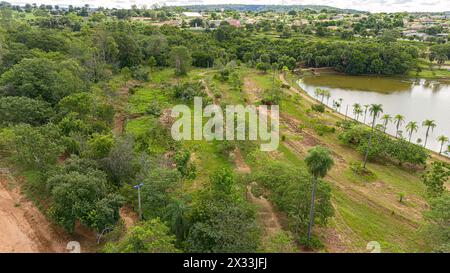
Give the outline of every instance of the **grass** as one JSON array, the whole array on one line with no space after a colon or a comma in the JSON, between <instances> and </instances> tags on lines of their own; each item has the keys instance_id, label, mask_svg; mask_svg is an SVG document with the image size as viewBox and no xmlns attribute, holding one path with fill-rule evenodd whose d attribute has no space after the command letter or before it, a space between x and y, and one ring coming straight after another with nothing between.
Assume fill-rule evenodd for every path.
<instances>
[{"instance_id":1,"label":"grass","mask_svg":"<svg viewBox=\"0 0 450 273\"><path fill-rule=\"evenodd\" d=\"M166 93L167 91L162 90L158 88L145 87L140 89L136 90L134 94L130 96L127 111L128 114L144 114L152 102L157 101L162 109L167 108L170 106L168 95Z\"/></svg>"},{"instance_id":2,"label":"grass","mask_svg":"<svg viewBox=\"0 0 450 273\"><path fill-rule=\"evenodd\" d=\"M330 227L336 230L343 239L342 243L348 251L366 252L366 246L369 241L379 241L383 252L417 252L421 250L421 241L418 237L418 227L422 224L421 212L424 208L425 200L425 188L420 179L421 171L416 171L388 163L369 163L369 168L375 175L375 179L362 179L350 170L350 162L361 161L361 155L349 147L341 145L337 138L337 133L327 133L322 136L316 134L314 128L319 124L334 125L339 118L328 112L321 114L309 111L312 103L303 98L302 99L292 95L284 97L281 103L281 112L286 114L300 122L311 135L343 158L344 162L337 162L327 178L332 187L332 198L336 211L336 215L330 222ZM286 145L282 143L277 151L281 153L276 160L287 160L300 167L304 167L304 155L295 153ZM271 82L271 75L261 75L250 73L251 78L260 89L266 88ZM402 204L397 200L400 193L405 195L407 201ZM287 134L287 138L292 140L294 136ZM331 242L325 242L326 246Z\"/></svg>"},{"instance_id":3,"label":"grass","mask_svg":"<svg viewBox=\"0 0 450 273\"><path fill-rule=\"evenodd\" d=\"M281 112L300 122L301 126L320 142L325 144L343 159L344 163L338 163L327 178L332 188L332 199L335 209L335 215L330 221L328 228L334 229L343 240L339 243L348 251L366 252L367 242L374 241L381 243L381 252L419 252L422 248L422 243L418 235L418 228L422 222L421 215L425 201L425 188L420 180L420 172L387 163L370 163L369 168L374 174L374 179L362 179L350 170L349 163L361 160L361 155L351 148L340 144L335 133L329 133L319 136L314 129L319 124L334 125L339 118L328 112L320 114L310 111L312 103L302 97L290 94L282 97ZM130 98L128 108L129 113L142 113L142 117L128 121L126 131L136 135L142 135L157 124L157 118L145 115L145 109L151 101L156 100L169 107L175 103L170 93L163 91L163 85L168 82L175 84L177 82L173 77L173 69L162 69L154 72L149 85L137 90ZM187 191L194 192L204 187L215 170L222 168L234 168L234 163L221 150L217 142L197 141L183 141L180 146L190 150L197 169L197 178L185 183ZM183 81L205 79L208 85L212 85L222 94L221 103L235 104L244 102L245 93L233 89L227 81L223 82L214 77L215 70L195 69L181 79ZM251 79L260 90L272 88L272 74L263 74L248 68L240 67L236 69L243 78ZM277 152L272 159L291 163L305 169L304 156L293 151L282 141ZM260 160L264 157L270 158L268 153L256 152L244 154L244 160L252 167L256 160ZM299 135L285 132L286 128L282 128L282 134L286 134L286 139L302 143L303 137ZM399 193L405 194L405 203L398 202ZM291 82L296 79L290 74L287 79ZM326 247L332 244L324 237ZM280 84L277 78L276 84Z\"/></svg>"},{"instance_id":4,"label":"grass","mask_svg":"<svg viewBox=\"0 0 450 273\"><path fill-rule=\"evenodd\" d=\"M448 69L443 68L439 68L436 63L430 63L428 60L424 59L419 59L418 64L418 65L421 69L422 70L418 73L413 70L408 73L408 76L413 77L434 78L450 79L450 70ZM448 61L445 65L449 65Z\"/></svg>"}]
</instances>

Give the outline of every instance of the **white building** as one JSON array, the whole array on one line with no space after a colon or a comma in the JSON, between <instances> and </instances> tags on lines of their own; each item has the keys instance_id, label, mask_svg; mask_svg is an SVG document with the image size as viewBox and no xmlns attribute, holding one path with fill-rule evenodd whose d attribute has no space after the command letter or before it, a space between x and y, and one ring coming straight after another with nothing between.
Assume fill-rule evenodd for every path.
<instances>
[{"instance_id":1,"label":"white building","mask_svg":"<svg viewBox=\"0 0 450 273\"><path fill-rule=\"evenodd\" d=\"M203 16L200 13L196 12L184 12L183 11L182 16L189 18L198 18Z\"/></svg>"}]
</instances>

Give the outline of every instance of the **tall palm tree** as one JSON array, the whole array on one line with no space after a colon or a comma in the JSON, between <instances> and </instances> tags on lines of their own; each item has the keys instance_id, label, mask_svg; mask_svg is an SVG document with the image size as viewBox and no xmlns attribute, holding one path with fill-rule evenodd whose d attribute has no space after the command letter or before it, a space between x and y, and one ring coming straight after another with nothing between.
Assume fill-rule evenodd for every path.
<instances>
[{"instance_id":1,"label":"tall palm tree","mask_svg":"<svg viewBox=\"0 0 450 273\"><path fill-rule=\"evenodd\" d=\"M329 90L326 90L325 93L325 95L327 99L327 103L326 104L328 105L330 97L331 97L331 94Z\"/></svg>"},{"instance_id":2,"label":"tall palm tree","mask_svg":"<svg viewBox=\"0 0 450 273\"><path fill-rule=\"evenodd\" d=\"M362 111L361 106L359 103L355 103L354 105L353 103L353 112L355 116L356 120L359 120L359 115L360 115Z\"/></svg>"},{"instance_id":3,"label":"tall palm tree","mask_svg":"<svg viewBox=\"0 0 450 273\"><path fill-rule=\"evenodd\" d=\"M367 158L368 160L369 151L371 147L372 138L374 133L374 129L377 117L383 112L382 105L380 104L371 104L369 110L373 118L372 123L371 134L370 132L368 144L365 155L364 160L363 168L366 168Z\"/></svg>"},{"instance_id":4,"label":"tall palm tree","mask_svg":"<svg viewBox=\"0 0 450 273\"><path fill-rule=\"evenodd\" d=\"M320 89L321 101L322 105L323 104L323 100L324 100L326 94L326 90Z\"/></svg>"},{"instance_id":5,"label":"tall palm tree","mask_svg":"<svg viewBox=\"0 0 450 273\"><path fill-rule=\"evenodd\" d=\"M321 93L321 89L320 88L316 88L314 91L314 94L316 98L317 100L318 98L319 97Z\"/></svg>"},{"instance_id":6,"label":"tall palm tree","mask_svg":"<svg viewBox=\"0 0 450 273\"><path fill-rule=\"evenodd\" d=\"M444 144L448 142L449 140L449 138L443 135L439 136L437 139L441 144L440 150L439 154L442 154L442 151Z\"/></svg>"},{"instance_id":7,"label":"tall palm tree","mask_svg":"<svg viewBox=\"0 0 450 273\"><path fill-rule=\"evenodd\" d=\"M370 105L366 104L367 105L364 105L365 110L364 111L364 125L366 122L366 118L368 110L368 109Z\"/></svg>"},{"instance_id":8,"label":"tall palm tree","mask_svg":"<svg viewBox=\"0 0 450 273\"><path fill-rule=\"evenodd\" d=\"M395 136L397 139L399 131L399 127L403 124L405 119L403 115L398 114L394 117L394 121L396 125L396 134Z\"/></svg>"},{"instance_id":9,"label":"tall palm tree","mask_svg":"<svg viewBox=\"0 0 450 273\"><path fill-rule=\"evenodd\" d=\"M308 229L308 242L311 237L311 232L314 220L315 204L315 196L317 185L318 178L322 178L326 176L327 172L331 169L334 164L333 160L328 149L320 146L317 146L309 150L309 153L305 159L305 162L311 175L313 180L311 198L310 213Z\"/></svg>"},{"instance_id":10,"label":"tall palm tree","mask_svg":"<svg viewBox=\"0 0 450 273\"><path fill-rule=\"evenodd\" d=\"M383 131L385 134L387 127L388 124L392 119L391 115L387 114L384 115L380 118L384 121L383 123L384 129L383 127Z\"/></svg>"},{"instance_id":11,"label":"tall palm tree","mask_svg":"<svg viewBox=\"0 0 450 273\"><path fill-rule=\"evenodd\" d=\"M423 126L427 128L426 133L425 141L424 143L424 147L426 147L427 142L429 134L429 130L431 129L433 131L436 126L437 126L434 120L426 120L422 123L422 127Z\"/></svg>"},{"instance_id":12,"label":"tall palm tree","mask_svg":"<svg viewBox=\"0 0 450 273\"><path fill-rule=\"evenodd\" d=\"M416 132L417 132L419 126L418 126L417 122L413 121L411 121L406 125L406 129L409 134L409 142L411 142L411 138L413 133Z\"/></svg>"}]
</instances>

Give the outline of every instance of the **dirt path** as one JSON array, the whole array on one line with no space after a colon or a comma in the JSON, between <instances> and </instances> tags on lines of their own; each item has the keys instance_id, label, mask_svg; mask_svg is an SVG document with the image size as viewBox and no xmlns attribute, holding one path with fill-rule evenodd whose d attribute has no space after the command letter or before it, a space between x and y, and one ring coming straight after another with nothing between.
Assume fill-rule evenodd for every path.
<instances>
[{"instance_id":1,"label":"dirt path","mask_svg":"<svg viewBox=\"0 0 450 273\"><path fill-rule=\"evenodd\" d=\"M233 153L234 155L234 161L238 172L241 173L249 173L251 172L250 168L245 162L242 157L242 155L239 149L237 147Z\"/></svg>"},{"instance_id":2,"label":"dirt path","mask_svg":"<svg viewBox=\"0 0 450 273\"><path fill-rule=\"evenodd\" d=\"M133 87L137 84L137 81L129 81L122 87L118 90L118 97L116 102L115 103L115 109L116 113L114 117L114 121L113 132L115 136L119 135L123 133L126 119L126 105L128 101L129 93L129 89Z\"/></svg>"},{"instance_id":3,"label":"dirt path","mask_svg":"<svg viewBox=\"0 0 450 273\"><path fill-rule=\"evenodd\" d=\"M252 187L258 185L254 182L247 186L247 194L249 201L256 205L258 209L257 215L259 220L264 228L264 235L267 237L273 236L281 232L282 228L279 220L277 216L271 203L265 198L263 196L257 197L252 193Z\"/></svg>"},{"instance_id":4,"label":"dirt path","mask_svg":"<svg viewBox=\"0 0 450 273\"><path fill-rule=\"evenodd\" d=\"M127 230L134 226L139 220L139 217L137 213L133 210L131 206L127 205L126 205L121 208L120 208L119 212L120 216L123 220L125 225L125 227Z\"/></svg>"},{"instance_id":5,"label":"dirt path","mask_svg":"<svg viewBox=\"0 0 450 273\"><path fill-rule=\"evenodd\" d=\"M114 119L114 123L113 132L115 136L120 136L124 131L127 117L126 112L126 106L128 102L129 96L129 92L130 88L132 88L137 85L138 81L129 81L123 87L118 90L118 96L117 101L115 104L115 109L116 113ZM132 208L126 205L119 210L120 217L124 220L125 226L127 230L133 226L140 220L136 212L134 212ZM131 118L138 118L140 114L130 117Z\"/></svg>"},{"instance_id":6,"label":"dirt path","mask_svg":"<svg viewBox=\"0 0 450 273\"><path fill-rule=\"evenodd\" d=\"M273 236L282 231L281 225L277 215L271 203L267 199L262 196L257 197L252 193L252 188L258 186L256 182L252 182L251 184L247 186L247 197L250 202L257 206L257 216L258 220L263 228L264 234L266 238ZM243 159L239 149L234 150L234 161L238 172L246 174L251 172L250 168Z\"/></svg>"},{"instance_id":7,"label":"dirt path","mask_svg":"<svg viewBox=\"0 0 450 273\"><path fill-rule=\"evenodd\" d=\"M57 230L37 208L21 194L18 183L10 173L8 169L2 168L0 171L0 252L12 252L16 253L43 252L47 253L52 252L67 252L66 246L70 239L61 231Z\"/></svg>"},{"instance_id":8,"label":"dirt path","mask_svg":"<svg viewBox=\"0 0 450 273\"><path fill-rule=\"evenodd\" d=\"M261 98L261 94L262 92L255 83L255 82L247 77L245 77L244 80L244 89L243 89L247 95L247 98L250 103L254 103L259 99Z\"/></svg>"}]
</instances>

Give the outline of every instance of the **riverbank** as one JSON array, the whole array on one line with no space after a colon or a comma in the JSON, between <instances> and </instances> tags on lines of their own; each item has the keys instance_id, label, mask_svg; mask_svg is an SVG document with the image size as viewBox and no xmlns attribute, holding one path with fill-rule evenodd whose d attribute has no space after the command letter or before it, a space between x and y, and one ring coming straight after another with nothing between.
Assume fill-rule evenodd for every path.
<instances>
[{"instance_id":1,"label":"riverbank","mask_svg":"<svg viewBox=\"0 0 450 273\"><path fill-rule=\"evenodd\" d=\"M323 104L326 108L333 115L337 118L343 120L351 120L360 124L366 125L366 126L370 127L370 125L364 123L352 117L348 114L346 115L334 109L325 103L320 100L313 97L305 90L291 77L291 84L289 84L287 79L285 79L284 75L280 73L280 79L283 83L291 86L291 90L301 95L312 103L317 104ZM427 150L433 158L441 161L450 162L450 157L427 148ZM390 137L395 138L392 134L384 133ZM348 111L350 112L351 110L349 107ZM292 82L293 83L297 86L293 86ZM294 75L289 75L292 77Z\"/></svg>"}]
</instances>

